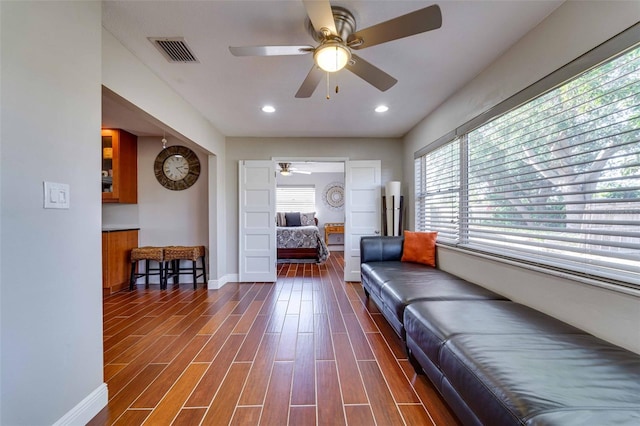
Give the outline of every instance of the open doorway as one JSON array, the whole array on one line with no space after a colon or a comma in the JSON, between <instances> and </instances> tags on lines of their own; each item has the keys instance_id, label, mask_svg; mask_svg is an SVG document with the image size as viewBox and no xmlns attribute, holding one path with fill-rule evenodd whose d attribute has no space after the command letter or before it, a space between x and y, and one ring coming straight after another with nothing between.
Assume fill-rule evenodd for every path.
<instances>
[{"instance_id":1,"label":"open doorway","mask_svg":"<svg viewBox=\"0 0 640 426\"><path fill-rule=\"evenodd\" d=\"M239 160L239 281L275 281L277 260L275 239L277 232L278 215L276 211L276 179L279 172L276 167L281 162L291 163L296 161L281 159L269 160ZM361 236L380 235L381 187L381 160L354 160L344 159L344 281L360 281L360 255L359 244ZM298 212L297 221L301 223L302 215Z\"/></svg>"},{"instance_id":2,"label":"open doorway","mask_svg":"<svg viewBox=\"0 0 640 426\"><path fill-rule=\"evenodd\" d=\"M345 161L317 160L276 160L276 211L280 219L277 224L282 226L276 240L278 247L278 263L311 262L316 255L322 256L321 252L315 253L311 250L307 250L307 256L304 250L292 250L293 247L301 247L307 245L301 232L294 232L295 228L287 229L286 217L297 212L303 213L303 220L310 215L315 219L315 223L318 229L319 237L326 246L328 253L344 251L345 205L344 187L345 181ZM296 235L300 238L295 239Z\"/></svg>"}]
</instances>

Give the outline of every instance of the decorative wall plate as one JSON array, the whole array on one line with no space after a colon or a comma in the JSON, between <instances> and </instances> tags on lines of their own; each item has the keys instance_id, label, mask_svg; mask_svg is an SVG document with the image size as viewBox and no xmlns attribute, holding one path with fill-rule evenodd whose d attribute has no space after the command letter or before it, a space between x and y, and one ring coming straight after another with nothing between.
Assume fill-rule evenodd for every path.
<instances>
[{"instance_id":1,"label":"decorative wall plate","mask_svg":"<svg viewBox=\"0 0 640 426\"><path fill-rule=\"evenodd\" d=\"M333 182L326 186L323 192L323 201L326 206L330 209L335 210L342 210L344 207L344 187L343 183L337 182Z\"/></svg>"},{"instance_id":2,"label":"decorative wall plate","mask_svg":"<svg viewBox=\"0 0 640 426\"><path fill-rule=\"evenodd\" d=\"M196 154L190 149L184 146L174 145L162 150L158 155L154 163L154 171L156 178L161 185L170 190L183 190L188 188L196 182L200 173L200 163Z\"/></svg>"}]
</instances>

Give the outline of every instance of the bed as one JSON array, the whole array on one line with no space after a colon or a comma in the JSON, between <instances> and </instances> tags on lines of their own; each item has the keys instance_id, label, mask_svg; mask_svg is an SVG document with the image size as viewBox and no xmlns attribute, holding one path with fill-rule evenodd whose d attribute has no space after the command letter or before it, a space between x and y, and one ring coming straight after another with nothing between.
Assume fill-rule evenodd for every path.
<instances>
[{"instance_id":1,"label":"bed","mask_svg":"<svg viewBox=\"0 0 640 426\"><path fill-rule=\"evenodd\" d=\"M324 263L329 256L329 251L325 243L324 239L317 226L318 221L316 217L312 217L312 223L315 225L297 225L298 222L292 220L288 212L286 216L290 218L289 223L295 222L295 226L280 226L287 225L286 220L280 219L281 214L278 214L279 218L277 221L277 256L278 260L287 259L313 259L320 263ZM310 223L308 221L300 223Z\"/></svg>"}]
</instances>

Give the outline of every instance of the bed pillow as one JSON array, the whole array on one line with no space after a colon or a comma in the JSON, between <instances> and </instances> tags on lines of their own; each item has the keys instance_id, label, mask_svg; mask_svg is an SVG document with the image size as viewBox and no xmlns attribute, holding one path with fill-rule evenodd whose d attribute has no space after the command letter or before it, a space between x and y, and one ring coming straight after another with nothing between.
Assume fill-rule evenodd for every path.
<instances>
[{"instance_id":1,"label":"bed pillow","mask_svg":"<svg viewBox=\"0 0 640 426\"><path fill-rule=\"evenodd\" d=\"M316 225L315 220L315 212L311 212L309 213L300 213L300 218L302 227L303 226L314 226Z\"/></svg>"},{"instance_id":2,"label":"bed pillow","mask_svg":"<svg viewBox=\"0 0 640 426\"><path fill-rule=\"evenodd\" d=\"M285 213L286 221L286 226L290 227L294 227L301 226L301 219L300 212L292 212L290 213Z\"/></svg>"},{"instance_id":3,"label":"bed pillow","mask_svg":"<svg viewBox=\"0 0 640 426\"><path fill-rule=\"evenodd\" d=\"M286 226L286 218L285 213L281 212L277 212L276 219L276 225L280 227L282 227Z\"/></svg>"},{"instance_id":4,"label":"bed pillow","mask_svg":"<svg viewBox=\"0 0 640 426\"><path fill-rule=\"evenodd\" d=\"M404 231L404 240L403 253L401 261L406 262L412 262L419 263L434 267L436 266L436 261L435 257L436 253L436 244L437 232L418 232Z\"/></svg>"}]
</instances>

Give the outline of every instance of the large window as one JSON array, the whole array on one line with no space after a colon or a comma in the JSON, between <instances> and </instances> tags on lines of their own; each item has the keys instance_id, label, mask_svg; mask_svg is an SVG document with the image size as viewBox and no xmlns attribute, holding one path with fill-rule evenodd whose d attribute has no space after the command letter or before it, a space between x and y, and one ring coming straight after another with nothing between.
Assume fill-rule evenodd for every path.
<instances>
[{"instance_id":1,"label":"large window","mask_svg":"<svg viewBox=\"0 0 640 426\"><path fill-rule=\"evenodd\" d=\"M444 242L457 243L459 236L459 226L460 176L460 145L459 140L455 140L417 159L415 163L416 195L416 229L429 230L437 229L439 233L438 240Z\"/></svg>"},{"instance_id":2,"label":"large window","mask_svg":"<svg viewBox=\"0 0 640 426\"><path fill-rule=\"evenodd\" d=\"M278 212L315 212L315 186L305 185L307 186L278 186L276 190L276 208Z\"/></svg>"},{"instance_id":3,"label":"large window","mask_svg":"<svg viewBox=\"0 0 640 426\"><path fill-rule=\"evenodd\" d=\"M440 231L439 242L570 271L574 273L640 285L640 122L640 48L636 47L505 113L416 158L416 229Z\"/></svg>"}]
</instances>

